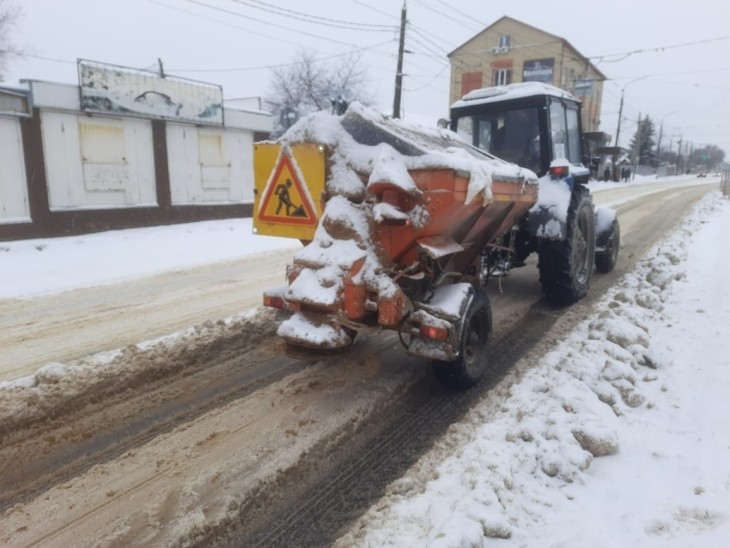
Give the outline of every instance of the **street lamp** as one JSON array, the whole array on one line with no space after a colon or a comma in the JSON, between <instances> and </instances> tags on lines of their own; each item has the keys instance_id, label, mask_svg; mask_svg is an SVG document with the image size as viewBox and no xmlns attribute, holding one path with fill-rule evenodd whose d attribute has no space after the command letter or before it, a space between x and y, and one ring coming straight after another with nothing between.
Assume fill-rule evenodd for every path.
<instances>
[{"instance_id":1,"label":"street lamp","mask_svg":"<svg viewBox=\"0 0 730 548\"><path fill-rule=\"evenodd\" d=\"M618 147L621 124L623 106L624 102L624 90L631 84L644 79L648 76L642 76L626 83L621 89L621 93L620 104L617 127L615 143L614 148L617 149ZM617 168L616 164L617 158L617 153L615 149L613 160L613 177L614 181L617 181Z\"/></svg>"}]
</instances>

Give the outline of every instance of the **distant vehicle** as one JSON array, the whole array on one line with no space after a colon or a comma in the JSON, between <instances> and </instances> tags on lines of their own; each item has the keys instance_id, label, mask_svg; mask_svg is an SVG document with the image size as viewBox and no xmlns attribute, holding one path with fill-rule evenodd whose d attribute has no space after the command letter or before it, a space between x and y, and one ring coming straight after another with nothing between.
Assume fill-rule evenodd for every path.
<instances>
[{"instance_id":1,"label":"distant vehicle","mask_svg":"<svg viewBox=\"0 0 730 548\"><path fill-rule=\"evenodd\" d=\"M701 172L697 174L698 179L699 178L704 178L708 175L707 174L706 172Z\"/></svg>"}]
</instances>

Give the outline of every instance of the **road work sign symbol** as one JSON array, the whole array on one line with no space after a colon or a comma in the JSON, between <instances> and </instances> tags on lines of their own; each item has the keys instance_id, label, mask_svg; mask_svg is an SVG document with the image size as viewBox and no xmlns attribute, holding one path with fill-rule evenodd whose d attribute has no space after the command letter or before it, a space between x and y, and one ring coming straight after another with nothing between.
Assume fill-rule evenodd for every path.
<instances>
[{"instance_id":1,"label":"road work sign symbol","mask_svg":"<svg viewBox=\"0 0 730 548\"><path fill-rule=\"evenodd\" d=\"M258 216L261 220L296 225L313 226L317 225L317 217L310 193L302 180L299 170L295 168L295 161L282 149L271 178L267 183L260 203Z\"/></svg>"}]
</instances>

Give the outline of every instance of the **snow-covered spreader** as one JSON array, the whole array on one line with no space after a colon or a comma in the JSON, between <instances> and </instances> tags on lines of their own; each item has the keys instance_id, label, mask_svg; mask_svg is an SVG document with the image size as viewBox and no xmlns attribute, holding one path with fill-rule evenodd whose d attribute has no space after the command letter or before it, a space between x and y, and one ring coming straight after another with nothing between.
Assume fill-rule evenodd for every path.
<instances>
[{"instance_id":1,"label":"snow-covered spreader","mask_svg":"<svg viewBox=\"0 0 730 548\"><path fill-rule=\"evenodd\" d=\"M534 172L499 159L464 141L448 129L417 127L382 116L356 103L343 116L317 113L299 121L277 141L254 144L255 181L254 230L260 234L296 237L305 244L288 268L286 284L266 291L263 304L291 312L276 332L292 345L321 349L342 348L352 343L358 332L395 330L409 353L431 359L438 378L452 386L463 389L476 383L487 367L492 318L489 300L484 289L489 278L506 275L512 267L521 266L531 252L538 251L541 282L546 296L557 303L569 303L586 295L594 264L596 215L587 189L574 181L569 163L556 161L552 174L539 179ZM615 217L602 221L611 225Z\"/></svg>"}]
</instances>

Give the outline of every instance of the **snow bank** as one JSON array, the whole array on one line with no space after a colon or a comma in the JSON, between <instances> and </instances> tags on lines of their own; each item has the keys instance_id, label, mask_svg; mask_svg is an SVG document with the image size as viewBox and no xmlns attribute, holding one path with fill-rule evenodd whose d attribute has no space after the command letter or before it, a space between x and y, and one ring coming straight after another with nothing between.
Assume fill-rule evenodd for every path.
<instances>
[{"instance_id":1,"label":"snow bank","mask_svg":"<svg viewBox=\"0 0 730 548\"><path fill-rule=\"evenodd\" d=\"M687 287L680 287L687 275L687 253L698 246L695 236L708 216L723 216L726 234L730 234L730 204L715 193L702 201L684 229L657 247L597 305L600 314L577 327L571 336L536 364L521 363L435 445L404 477L391 484L384 495L336 545L341 546L475 546L505 543L520 546L646 545L650 540L678 539L678 546L685 546L692 534L707 533L707 542L691 545L712 546L730 532L730 438L728 431L730 408L725 394L730 387L728 345L709 353L702 368L713 388L714 427L703 427L713 453L703 456L709 462L703 474L720 483L712 488L686 480L682 498L666 496L677 472L677 462L664 463L655 451L675 452L678 458L697 440L692 431L676 433L662 418L673 415L677 399L668 386L673 377L679 394L690 375L681 370L691 364L691 355L717 337L712 333L699 334L684 354L688 362L678 363L668 340L660 336L667 324L693 323L683 306L682 317L674 317L675 308L666 309L668 298L687 303ZM606 498L592 502L590 487L601 479L591 473L596 462L613 462L619 470ZM621 457L640 437L647 454L640 472L633 471ZM663 484L655 486L665 494L664 500L634 491L642 472ZM719 307L716 320L728 325L730 309ZM633 512L642 517L627 531L624 524ZM698 385L696 394L686 397L695 402L705 391ZM652 444L666 431L671 432L659 447ZM650 498L655 508L633 507ZM609 508L615 521L604 523ZM585 524L575 519L576 512L582 512ZM691 467L697 462L690 459L684 464ZM730 268L726 258L720 268ZM641 486L652 493L652 484ZM696 403L698 418L704 416Z\"/></svg>"},{"instance_id":2,"label":"snow bank","mask_svg":"<svg viewBox=\"0 0 730 548\"><path fill-rule=\"evenodd\" d=\"M277 249L290 249L298 247L298 243L288 238L266 237L252 237L252 218L208 221L175 225L112 231L85 235L4 242L0 242L0 298L26 298L79 288L115 283L172 270L243 258L254 253Z\"/></svg>"}]
</instances>

